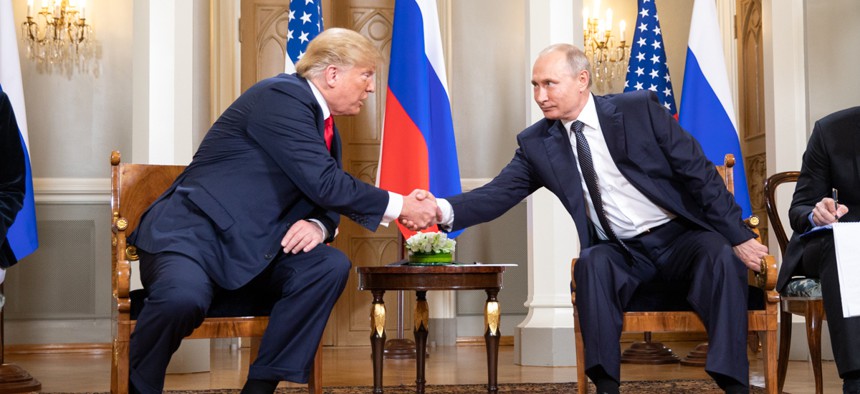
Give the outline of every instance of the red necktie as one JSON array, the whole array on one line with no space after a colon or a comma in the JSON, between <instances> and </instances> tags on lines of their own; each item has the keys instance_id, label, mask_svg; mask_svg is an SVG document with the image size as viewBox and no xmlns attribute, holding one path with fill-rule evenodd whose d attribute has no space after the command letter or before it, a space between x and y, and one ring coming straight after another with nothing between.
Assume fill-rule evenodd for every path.
<instances>
[{"instance_id":1,"label":"red necktie","mask_svg":"<svg viewBox=\"0 0 860 394\"><path fill-rule=\"evenodd\" d=\"M329 117L325 119L324 139L328 150L331 151L331 147L334 133L333 128L333 119L330 115Z\"/></svg>"}]
</instances>

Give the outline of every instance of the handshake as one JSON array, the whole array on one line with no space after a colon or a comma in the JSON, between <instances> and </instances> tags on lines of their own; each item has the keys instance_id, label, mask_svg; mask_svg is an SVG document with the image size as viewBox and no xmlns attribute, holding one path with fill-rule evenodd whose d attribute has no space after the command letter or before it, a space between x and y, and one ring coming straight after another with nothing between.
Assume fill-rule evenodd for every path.
<instances>
[{"instance_id":1,"label":"handshake","mask_svg":"<svg viewBox=\"0 0 860 394\"><path fill-rule=\"evenodd\" d=\"M417 231L425 229L436 224L442 220L442 211L437 205L435 196L427 190L416 189L408 195L403 197L403 204L400 217L398 219L402 225L413 231Z\"/></svg>"}]
</instances>

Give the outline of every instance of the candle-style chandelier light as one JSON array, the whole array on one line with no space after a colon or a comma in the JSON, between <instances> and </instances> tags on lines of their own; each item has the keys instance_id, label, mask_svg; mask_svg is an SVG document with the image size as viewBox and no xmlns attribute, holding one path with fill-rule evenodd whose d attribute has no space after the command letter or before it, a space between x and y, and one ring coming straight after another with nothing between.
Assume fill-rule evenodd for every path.
<instances>
[{"instance_id":1,"label":"candle-style chandelier light","mask_svg":"<svg viewBox=\"0 0 860 394\"><path fill-rule=\"evenodd\" d=\"M27 56L41 65L50 66L85 66L94 59L94 49L93 28L87 20L87 12L85 0L42 0L41 6L34 10L33 0L28 0L26 20L21 25L23 38L27 51Z\"/></svg>"}]
</instances>

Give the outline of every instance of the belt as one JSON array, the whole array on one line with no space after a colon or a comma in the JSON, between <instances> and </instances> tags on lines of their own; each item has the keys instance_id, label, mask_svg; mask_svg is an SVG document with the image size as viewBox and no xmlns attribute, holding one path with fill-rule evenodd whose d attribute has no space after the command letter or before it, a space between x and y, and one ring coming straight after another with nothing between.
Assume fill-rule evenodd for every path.
<instances>
[{"instance_id":1,"label":"belt","mask_svg":"<svg viewBox=\"0 0 860 394\"><path fill-rule=\"evenodd\" d=\"M633 237L633 239L640 238L651 233L659 230L674 222L675 222L676 218L671 220L657 226L647 229Z\"/></svg>"}]
</instances>

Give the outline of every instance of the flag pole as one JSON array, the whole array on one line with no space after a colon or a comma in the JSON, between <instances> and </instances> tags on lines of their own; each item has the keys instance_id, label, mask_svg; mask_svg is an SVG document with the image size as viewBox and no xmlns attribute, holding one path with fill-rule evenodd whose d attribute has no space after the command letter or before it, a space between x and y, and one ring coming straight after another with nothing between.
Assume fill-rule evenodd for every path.
<instances>
[{"instance_id":1,"label":"flag pole","mask_svg":"<svg viewBox=\"0 0 860 394\"><path fill-rule=\"evenodd\" d=\"M41 390L41 383L34 378L25 370L15 364L5 362L5 345L4 314L5 294L4 285L0 282L0 393L10 393L37 392Z\"/></svg>"}]
</instances>

